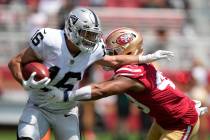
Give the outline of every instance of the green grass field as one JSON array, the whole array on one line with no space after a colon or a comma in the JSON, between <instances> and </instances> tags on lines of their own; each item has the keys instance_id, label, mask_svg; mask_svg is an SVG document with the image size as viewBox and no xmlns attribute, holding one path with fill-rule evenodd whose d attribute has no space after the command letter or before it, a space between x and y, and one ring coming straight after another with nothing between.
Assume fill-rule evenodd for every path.
<instances>
[{"instance_id":1,"label":"green grass field","mask_svg":"<svg viewBox=\"0 0 210 140\"><path fill-rule=\"evenodd\" d=\"M16 140L16 130L0 130L0 140ZM50 139L53 140L54 140L54 138ZM53 137L53 136L52 135L52 137Z\"/></svg>"},{"instance_id":2,"label":"green grass field","mask_svg":"<svg viewBox=\"0 0 210 140\"><path fill-rule=\"evenodd\" d=\"M120 138L120 136L116 138L116 137L114 138L110 135L112 134L104 133L99 133L101 134L97 134L97 140L140 140L142 139L138 136L140 135L132 135L126 136L128 137L122 136ZM0 140L16 140L16 130L12 130L14 129L10 130L0 130ZM51 140L55 140L53 134L51 137ZM81 140L85 140L84 138Z\"/></svg>"},{"instance_id":3,"label":"green grass field","mask_svg":"<svg viewBox=\"0 0 210 140\"><path fill-rule=\"evenodd\" d=\"M141 135L136 134L132 134L127 136L117 136L113 137L110 133L98 133L97 135L97 139L95 140L145 140L145 138L140 136ZM0 140L16 140L16 130L14 129L8 130L4 130L0 129ZM53 134L51 137L51 140L55 140ZM210 137L208 137L208 140L210 140ZM83 137L82 140L85 140ZM198 139L197 139L195 140L200 140Z\"/></svg>"},{"instance_id":4,"label":"green grass field","mask_svg":"<svg viewBox=\"0 0 210 140\"><path fill-rule=\"evenodd\" d=\"M0 130L0 140L15 140L16 138L16 133L14 129L14 131L10 130L12 131L8 130Z\"/></svg>"}]
</instances>

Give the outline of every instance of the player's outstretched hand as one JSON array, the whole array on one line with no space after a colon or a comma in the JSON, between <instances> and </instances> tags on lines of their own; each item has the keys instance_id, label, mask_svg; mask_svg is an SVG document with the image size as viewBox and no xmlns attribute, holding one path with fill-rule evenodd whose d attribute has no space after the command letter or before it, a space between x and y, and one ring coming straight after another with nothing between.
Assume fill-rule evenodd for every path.
<instances>
[{"instance_id":1,"label":"player's outstretched hand","mask_svg":"<svg viewBox=\"0 0 210 140\"><path fill-rule=\"evenodd\" d=\"M47 77L44 78L39 81L35 81L34 78L36 76L36 72L33 72L30 76L28 80L23 80L22 83L23 87L27 90L40 89L41 89L45 87L50 83L51 79Z\"/></svg>"},{"instance_id":2,"label":"player's outstretched hand","mask_svg":"<svg viewBox=\"0 0 210 140\"><path fill-rule=\"evenodd\" d=\"M143 63L148 63L159 60L164 59L172 60L171 59L173 56L174 58L174 53L170 51L163 50L159 50L155 52L156 53L140 56L139 57L139 61Z\"/></svg>"},{"instance_id":3,"label":"player's outstretched hand","mask_svg":"<svg viewBox=\"0 0 210 140\"><path fill-rule=\"evenodd\" d=\"M153 54L151 55L154 55L154 59L158 60L161 59L166 59L171 60L172 57L174 57L174 53L170 51L160 50L157 51Z\"/></svg>"},{"instance_id":4,"label":"player's outstretched hand","mask_svg":"<svg viewBox=\"0 0 210 140\"><path fill-rule=\"evenodd\" d=\"M208 107L205 107L201 106L201 101L197 100L192 100L194 101L196 110L199 116L201 116L208 112Z\"/></svg>"}]
</instances>

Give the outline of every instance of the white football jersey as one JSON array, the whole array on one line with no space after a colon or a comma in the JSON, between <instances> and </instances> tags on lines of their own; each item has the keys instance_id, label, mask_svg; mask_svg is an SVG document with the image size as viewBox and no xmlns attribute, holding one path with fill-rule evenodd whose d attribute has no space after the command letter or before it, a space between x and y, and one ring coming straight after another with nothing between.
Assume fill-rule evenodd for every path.
<instances>
[{"instance_id":1,"label":"white football jersey","mask_svg":"<svg viewBox=\"0 0 210 140\"><path fill-rule=\"evenodd\" d=\"M96 44L97 46L95 50L91 53L84 52L80 52L76 57L73 57L69 51L66 44L65 39L64 31L62 30L48 28L44 28L37 31L31 38L29 42L30 46L36 53L39 58L43 60L43 62L48 68L50 72L51 84L50 82L49 86L54 86L62 90L70 90L78 88L79 81L83 78L83 75L86 68L96 61L102 59L105 54L104 45L103 40ZM68 110L77 105L77 101L72 101L66 103L62 102L58 103L50 103L43 107L48 110L55 112L55 111L62 112L68 111ZM49 102L51 101L45 100L46 96L40 96L54 91L49 91L47 88L41 91L30 91L29 101L34 104L38 105Z\"/></svg>"}]
</instances>

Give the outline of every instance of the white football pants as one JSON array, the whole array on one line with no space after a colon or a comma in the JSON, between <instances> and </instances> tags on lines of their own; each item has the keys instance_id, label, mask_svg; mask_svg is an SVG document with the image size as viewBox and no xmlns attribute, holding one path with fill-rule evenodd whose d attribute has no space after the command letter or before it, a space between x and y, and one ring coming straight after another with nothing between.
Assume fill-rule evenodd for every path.
<instances>
[{"instance_id":1,"label":"white football pants","mask_svg":"<svg viewBox=\"0 0 210 140\"><path fill-rule=\"evenodd\" d=\"M33 139L34 140L39 140L44 136L47 131L49 127L51 127L55 135L55 139L58 140L79 140L80 138L79 124L78 113L78 107L74 107L71 111L71 113L63 114L55 114L42 109L37 107L32 104L28 103L25 108L20 119L18 126L18 137L28 137Z\"/></svg>"}]
</instances>

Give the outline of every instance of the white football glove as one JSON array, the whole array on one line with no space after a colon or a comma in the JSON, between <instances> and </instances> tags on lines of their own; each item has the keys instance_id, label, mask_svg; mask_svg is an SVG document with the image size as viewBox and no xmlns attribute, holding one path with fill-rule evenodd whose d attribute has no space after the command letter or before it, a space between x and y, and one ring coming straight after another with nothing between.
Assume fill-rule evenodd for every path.
<instances>
[{"instance_id":1,"label":"white football glove","mask_svg":"<svg viewBox=\"0 0 210 140\"><path fill-rule=\"evenodd\" d=\"M146 55L139 55L139 62L142 63L148 63L162 59L166 59L171 60L172 57L174 57L174 53L170 51L160 50L156 51L155 53Z\"/></svg>"},{"instance_id":2,"label":"white football glove","mask_svg":"<svg viewBox=\"0 0 210 140\"><path fill-rule=\"evenodd\" d=\"M192 100L195 102L195 107L197 112L199 116L201 116L208 112L208 107L202 107L201 105L201 101L196 100Z\"/></svg>"},{"instance_id":3,"label":"white football glove","mask_svg":"<svg viewBox=\"0 0 210 140\"><path fill-rule=\"evenodd\" d=\"M41 89L45 87L50 83L51 79L47 77L46 77L39 81L35 81L34 78L36 74L36 72L33 72L30 76L28 80L23 80L22 83L23 87L27 90Z\"/></svg>"}]
</instances>

